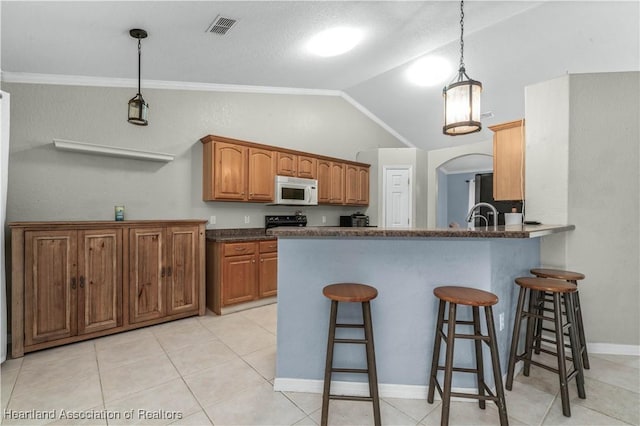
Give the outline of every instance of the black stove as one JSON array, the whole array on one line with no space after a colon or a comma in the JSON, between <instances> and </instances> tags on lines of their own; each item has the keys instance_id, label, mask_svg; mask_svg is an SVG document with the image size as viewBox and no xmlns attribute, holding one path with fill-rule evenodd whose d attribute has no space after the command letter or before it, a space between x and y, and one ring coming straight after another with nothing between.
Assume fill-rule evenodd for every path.
<instances>
[{"instance_id":1,"label":"black stove","mask_svg":"<svg viewBox=\"0 0 640 426\"><path fill-rule=\"evenodd\" d=\"M307 215L265 215L265 227L266 229L274 227L283 226L296 226L303 227L307 225Z\"/></svg>"}]
</instances>

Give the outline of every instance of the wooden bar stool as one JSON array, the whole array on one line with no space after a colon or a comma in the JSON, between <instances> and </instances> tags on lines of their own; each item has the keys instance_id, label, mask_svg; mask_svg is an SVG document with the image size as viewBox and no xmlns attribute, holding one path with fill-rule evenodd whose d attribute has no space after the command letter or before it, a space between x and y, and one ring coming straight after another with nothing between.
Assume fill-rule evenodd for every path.
<instances>
[{"instance_id":1,"label":"wooden bar stool","mask_svg":"<svg viewBox=\"0 0 640 426\"><path fill-rule=\"evenodd\" d=\"M447 425L449 420L450 402L451 397L458 397L478 399L480 408L485 410L485 401L490 400L495 402L498 408L501 425L508 425L508 420L505 400L492 310L492 306L498 302L498 298L495 294L482 290L464 287L446 286L434 288L434 295L440 299L429 383L428 402L433 404L435 388L437 389L442 399L441 425ZM476 369L453 367L454 349L454 342L456 338L469 339L474 340ZM476 373L478 394L451 392L452 377L454 372ZM481 341L487 343L490 350L495 387L495 396L484 381L484 370ZM473 321L456 320L457 305L472 306ZM482 335L479 311L480 306L484 307L487 330L487 335ZM473 334L460 334L456 332L456 325L473 325ZM446 341L446 354L444 366L439 365L441 340ZM437 375L438 370L444 370L444 380L442 388L438 382ZM449 303L448 318L445 322L445 304ZM446 322L447 328L446 335L443 329Z\"/></svg>"},{"instance_id":2,"label":"wooden bar stool","mask_svg":"<svg viewBox=\"0 0 640 426\"><path fill-rule=\"evenodd\" d=\"M352 283L337 283L323 287L323 294L331 300L331 308L327 348L321 421L321 426L326 426L328 421L329 400L344 400L369 401L373 403L374 424L377 426L381 425L375 356L373 334L370 306L370 301L378 296L377 289L368 285ZM331 378L333 372L340 373L363 373L368 375L370 397L335 395L330 394ZM367 369L339 368L333 368L333 352L335 343L364 344L366 349ZM363 324L345 324L337 323L338 302L359 302L362 306ZM336 328L353 328L364 329L364 339L357 339L335 338Z\"/></svg>"},{"instance_id":3,"label":"wooden bar stool","mask_svg":"<svg viewBox=\"0 0 640 426\"><path fill-rule=\"evenodd\" d=\"M575 292L571 293L573 300L575 313L576 327L580 344L580 352L582 357L584 370L590 368L586 344L586 340L579 296L579 288ZM535 268L530 270L530 273L540 278L547 278L563 280L573 283L577 286L579 281L585 278L584 274L577 272L563 270L542 268ZM542 338L542 334L543 328L540 320L536 325L536 335L535 352L539 354L540 350L541 341L546 341L550 344L555 342ZM541 303L550 302L552 298L545 292L545 296L541 298Z\"/></svg>"},{"instance_id":4,"label":"wooden bar stool","mask_svg":"<svg viewBox=\"0 0 640 426\"><path fill-rule=\"evenodd\" d=\"M582 358L579 354L579 345L574 315L573 300L570 294L576 291L576 284L554 279L527 277L521 277L514 280L520 288L511 344L506 386L507 390L512 390L515 365L517 361L524 360L523 374L528 377L531 364L538 366L558 374L563 413L567 417L571 417L568 387L568 382L575 377L579 398L586 398L583 373ZM552 322L555 327L556 352L544 351L557 357L557 369L531 359L534 346L534 330L535 324L538 319ZM553 308L551 317L544 316L544 311L539 309L536 303L540 292L550 293L553 297ZM572 371L567 371L564 338L565 330L568 330L573 367ZM517 353L520 334L521 322L527 318L527 328L524 351L521 355ZM527 292L529 297L528 310L524 308ZM563 303L566 315L566 322L563 322L562 307Z\"/></svg>"}]
</instances>

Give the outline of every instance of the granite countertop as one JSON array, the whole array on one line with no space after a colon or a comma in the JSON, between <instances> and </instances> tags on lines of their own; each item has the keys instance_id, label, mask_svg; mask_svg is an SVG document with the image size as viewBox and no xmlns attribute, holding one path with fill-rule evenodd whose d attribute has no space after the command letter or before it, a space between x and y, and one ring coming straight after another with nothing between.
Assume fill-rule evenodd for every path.
<instances>
[{"instance_id":1,"label":"granite countertop","mask_svg":"<svg viewBox=\"0 0 640 426\"><path fill-rule=\"evenodd\" d=\"M265 235L265 228L238 228L234 229L206 229L206 238L208 241L225 242L259 241L262 240L272 240L277 237L273 235Z\"/></svg>"},{"instance_id":2,"label":"granite countertop","mask_svg":"<svg viewBox=\"0 0 640 426\"><path fill-rule=\"evenodd\" d=\"M272 228L266 231L267 235L282 237L363 237L386 238L522 238L535 238L556 233L569 231L575 229L575 225L511 225L507 226L500 226L495 230L491 227L478 227L473 229L461 228L390 228L368 227L282 227Z\"/></svg>"}]
</instances>

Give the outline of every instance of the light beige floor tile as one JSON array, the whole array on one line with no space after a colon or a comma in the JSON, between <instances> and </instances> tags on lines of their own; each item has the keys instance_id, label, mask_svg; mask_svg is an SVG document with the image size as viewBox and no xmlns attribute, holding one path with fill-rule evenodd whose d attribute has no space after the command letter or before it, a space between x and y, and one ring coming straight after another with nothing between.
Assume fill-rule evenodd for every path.
<instances>
[{"instance_id":1,"label":"light beige floor tile","mask_svg":"<svg viewBox=\"0 0 640 426\"><path fill-rule=\"evenodd\" d=\"M625 423L592 410L576 404L571 404L571 417L565 417L562 412L561 400L559 396L557 396L550 410L542 424L552 426L570 425L581 426L594 426L601 425L605 426L625 425Z\"/></svg>"},{"instance_id":2,"label":"light beige floor tile","mask_svg":"<svg viewBox=\"0 0 640 426\"><path fill-rule=\"evenodd\" d=\"M206 414L203 410L199 410L199 411L184 418L171 423L171 425L190 426L206 426L213 425L210 420Z\"/></svg>"},{"instance_id":3,"label":"light beige floor tile","mask_svg":"<svg viewBox=\"0 0 640 426\"><path fill-rule=\"evenodd\" d=\"M254 322L243 316L239 312L221 316L207 316L199 318L201 325L208 329L218 336L220 333L227 334L231 334L242 331L244 328L248 327L255 326Z\"/></svg>"},{"instance_id":4,"label":"light beige floor tile","mask_svg":"<svg viewBox=\"0 0 640 426\"><path fill-rule=\"evenodd\" d=\"M294 426L316 426L317 424L311 417L307 416L301 420L294 424Z\"/></svg>"},{"instance_id":5,"label":"light beige floor tile","mask_svg":"<svg viewBox=\"0 0 640 426\"><path fill-rule=\"evenodd\" d=\"M238 358L239 357L222 342L216 338L216 339L205 341L168 352L169 357L182 376L186 376L196 372L212 368L227 361Z\"/></svg>"},{"instance_id":6,"label":"light beige floor tile","mask_svg":"<svg viewBox=\"0 0 640 426\"><path fill-rule=\"evenodd\" d=\"M570 387L570 395L571 407L578 405L591 409L600 413L634 425L640 425L640 394L618 387L589 378L585 378L585 387L586 399L580 399L577 394L577 390L574 386Z\"/></svg>"},{"instance_id":7,"label":"light beige floor tile","mask_svg":"<svg viewBox=\"0 0 640 426\"><path fill-rule=\"evenodd\" d=\"M212 340L217 340L216 336L209 330L204 327L199 323L191 323L191 325L187 328L167 330L156 334L159 344L167 351L173 351L185 348L185 347Z\"/></svg>"},{"instance_id":8,"label":"light beige floor tile","mask_svg":"<svg viewBox=\"0 0 640 426\"><path fill-rule=\"evenodd\" d=\"M109 425L136 424L168 424L184 418L201 410L200 406L181 378L178 378L154 387L129 395L122 399L106 402L106 406L109 411L123 414L120 420L109 421ZM124 419L125 413L133 413L132 419Z\"/></svg>"},{"instance_id":9,"label":"light beige floor tile","mask_svg":"<svg viewBox=\"0 0 640 426\"><path fill-rule=\"evenodd\" d=\"M35 388L30 392L12 396L8 406L8 410L21 411L38 410L36 411L67 410L76 410L81 411L102 405L102 398L99 378L95 375L82 380L72 381L64 381L60 383L54 383L47 387ZM12 421L6 421L2 424L42 424L57 420L56 416L52 419L23 421L14 422Z\"/></svg>"},{"instance_id":10,"label":"light beige floor tile","mask_svg":"<svg viewBox=\"0 0 640 426\"><path fill-rule=\"evenodd\" d=\"M136 329L99 338L94 340L96 349L98 351L109 347L115 345L132 342L148 338L155 337L151 331L152 327L146 327L144 328Z\"/></svg>"},{"instance_id":11,"label":"light beige floor tile","mask_svg":"<svg viewBox=\"0 0 640 426\"><path fill-rule=\"evenodd\" d=\"M141 339L112 345L100 345L97 351L98 364L101 372L105 372L112 369L143 360L147 358L153 358L163 355L164 351L154 336L150 335Z\"/></svg>"},{"instance_id":12,"label":"light beige floor tile","mask_svg":"<svg viewBox=\"0 0 640 426\"><path fill-rule=\"evenodd\" d=\"M107 372L100 371L100 374L105 402L120 399L127 395L141 391L172 380L180 376L166 355L162 355L154 358L148 358L106 371Z\"/></svg>"},{"instance_id":13,"label":"light beige floor tile","mask_svg":"<svg viewBox=\"0 0 640 426\"><path fill-rule=\"evenodd\" d=\"M172 334L177 331L197 329L201 325L198 317L190 317L182 319L159 324L149 328L152 333L157 336L164 334Z\"/></svg>"},{"instance_id":14,"label":"light beige floor tile","mask_svg":"<svg viewBox=\"0 0 640 426\"><path fill-rule=\"evenodd\" d=\"M584 370L585 377L593 378L599 381L624 388L631 391L640 393L640 376L638 369L597 357L592 357L593 359L590 358L590 370Z\"/></svg>"},{"instance_id":15,"label":"light beige floor tile","mask_svg":"<svg viewBox=\"0 0 640 426\"><path fill-rule=\"evenodd\" d=\"M479 408L478 403L474 401L468 402L451 402L449 417L449 424L453 426L458 425L499 425L498 409L491 409L488 402L484 410ZM424 419L419 423L422 425L432 426L440 425L441 415L441 405L438 409L434 410ZM509 415L509 424L514 426L526 424Z\"/></svg>"},{"instance_id":16,"label":"light beige floor tile","mask_svg":"<svg viewBox=\"0 0 640 426\"><path fill-rule=\"evenodd\" d=\"M11 369L9 370L2 370L0 378L0 393L1 403L0 410L4 411L8 404L9 400L12 394L20 369Z\"/></svg>"},{"instance_id":17,"label":"light beige floor tile","mask_svg":"<svg viewBox=\"0 0 640 426\"><path fill-rule=\"evenodd\" d=\"M214 404L226 398L235 393L242 392L246 389L255 387L264 383L264 379L242 360L238 359L234 359L207 370L204 370L188 376L183 377L185 381L202 406L206 406Z\"/></svg>"},{"instance_id":18,"label":"light beige floor tile","mask_svg":"<svg viewBox=\"0 0 640 426\"><path fill-rule=\"evenodd\" d=\"M242 357L249 364L263 377L268 380L275 378L276 352L276 346L274 345L269 347L256 351Z\"/></svg>"},{"instance_id":19,"label":"light beige floor tile","mask_svg":"<svg viewBox=\"0 0 640 426\"><path fill-rule=\"evenodd\" d=\"M279 392L276 392L264 381L261 385L250 388L235 394L231 397L213 405L204 408L214 424L227 425L291 425L306 417L305 413L296 406ZM252 407L248 411L246 407Z\"/></svg>"},{"instance_id":20,"label":"light beige floor tile","mask_svg":"<svg viewBox=\"0 0 640 426\"><path fill-rule=\"evenodd\" d=\"M106 426L109 415L105 410L103 405L101 405L85 410L72 410L63 412L60 409L57 413L57 420L48 425L58 425L62 426L73 425L96 426Z\"/></svg>"},{"instance_id":21,"label":"light beige floor tile","mask_svg":"<svg viewBox=\"0 0 640 426\"><path fill-rule=\"evenodd\" d=\"M277 329L277 304L273 304L267 305L244 311L240 312L239 314L249 319L258 325L270 332L276 335Z\"/></svg>"},{"instance_id":22,"label":"light beige floor tile","mask_svg":"<svg viewBox=\"0 0 640 426\"><path fill-rule=\"evenodd\" d=\"M9 359L5 360L5 362L1 364L1 370L0 368L1 373L17 369L21 369L20 368L24 359L24 357L20 357L20 358Z\"/></svg>"},{"instance_id":23,"label":"light beige floor tile","mask_svg":"<svg viewBox=\"0 0 640 426\"><path fill-rule=\"evenodd\" d=\"M522 383L514 383L514 389L510 391L505 390L505 396L508 416L516 419L530 425L540 425L554 400L556 394L551 394L540 390L532 386L523 385ZM487 402L487 406L497 409L497 406L491 402Z\"/></svg>"},{"instance_id":24,"label":"light beige floor tile","mask_svg":"<svg viewBox=\"0 0 640 426\"><path fill-rule=\"evenodd\" d=\"M17 397L36 391L41 391L50 387L65 383L76 383L87 379L98 380L98 368L94 353L86 352L69 358L57 357L50 355L46 357L38 357L33 363L31 357L27 355L19 374L12 394Z\"/></svg>"},{"instance_id":25,"label":"light beige floor tile","mask_svg":"<svg viewBox=\"0 0 640 426\"><path fill-rule=\"evenodd\" d=\"M523 389L530 387L549 394L556 395L559 391L559 380L557 374L536 366L531 366L530 372L529 376L524 376L522 371L514 378L514 382L511 391L505 390L506 393L513 392L523 392ZM575 386L573 381L569 384Z\"/></svg>"},{"instance_id":26,"label":"light beige floor tile","mask_svg":"<svg viewBox=\"0 0 640 426\"><path fill-rule=\"evenodd\" d=\"M302 410L308 415L309 415L322 408L322 394L318 393L289 392L284 392L284 395L288 398L298 407Z\"/></svg>"},{"instance_id":27,"label":"light beige floor tile","mask_svg":"<svg viewBox=\"0 0 640 426\"><path fill-rule=\"evenodd\" d=\"M329 404L328 424L339 426L364 425L370 425L374 424L373 415L373 407L372 402L331 400ZM380 400L381 423L385 425L410 425L414 426L418 423L413 419L385 401ZM316 423L321 424L321 409L314 411L310 416Z\"/></svg>"},{"instance_id":28,"label":"light beige floor tile","mask_svg":"<svg viewBox=\"0 0 640 426\"><path fill-rule=\"evenodd\" d=\"M428 403L426 399L414 399L392 398L383 398L383 400L418 422L427 416L432 411L440 408L440 401L438 400L431 404Z\"/></svg>"},{"instance_id":29,"label":"light beige floor tile","mask_svg":"<svg viewBox=\"0 0 640 426\"><path fill-rule=\"evenodd\" d=\"M594 358L599 358L620 364L625 365L629 367L640 368L640 356L626 355L601 354L589 353L589 359Z\"/></svg>"},{"instance_id":30,"label":"light beige floor tile","mask_svg":"<svg viewBox=\"0 0 640 426\"><path fill-rule=\"evenodd\" d=\"M218 332L217 336L236 353L240 355L246 355L261 349L274 346L276 343L276 337L261 327L260 327L252 323L241 329L230 332Z\"/></svg>"},{"instance_id":31,"label":"light beige floor tile","mask_svg":"<svg viewBox=\"0 0 640 426\"><path fill-rule=\"evenodd\" d=\"M75 357L79 357L82 355L91 354L95 354L95 344L93 340L84 341L51 348L26 354L24 358L23 364L28 361L31 362L37 362L42 358L47 360L56 359L62 359Z\"/></svg>"}]
</instances>

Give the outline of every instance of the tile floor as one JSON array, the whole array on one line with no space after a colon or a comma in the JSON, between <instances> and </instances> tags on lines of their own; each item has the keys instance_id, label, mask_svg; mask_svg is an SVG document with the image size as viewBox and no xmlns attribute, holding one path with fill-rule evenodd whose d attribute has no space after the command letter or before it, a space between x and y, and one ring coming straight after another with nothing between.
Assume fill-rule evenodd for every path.
<instances>
[{"instance_id":1,"label":"tile floor","mask_svg":"<svg viewBox=\"0 0 640 426\"><path fill-rule=\"evenodd\" d=\"M212 315L191 318L125 333L28 354L24 358L6 361L1 367L1 379L3 424L96 424L100 425L137 424L230 425L315 425L320 423L321 398L319 394L276 392L272 390L275 368L276 304L219 317ZM591 370L586 371L587 400L578 399L572 382L572 418L562 417L556 375L534 366L530 377L518 376L511 392L506 392L511 425L640 425L640 357L592 355L591 359ZM425 400L384 398L381 402L382 421L386 425L437 425L440 421L440 404L428 405ZM361 402L332 401L329 423L333 425L372 425L371 404ZM487 410L480 410L475 403L455 402L451 412L451 425L499 424L494 404L487 404ZM55 412L55 418L26 420L6 418L7 410ZM73 415L83 413L115 417L108 419L71 419ZM64 409L66 418L61 418Z\"/></svg>"}]
</instances>

